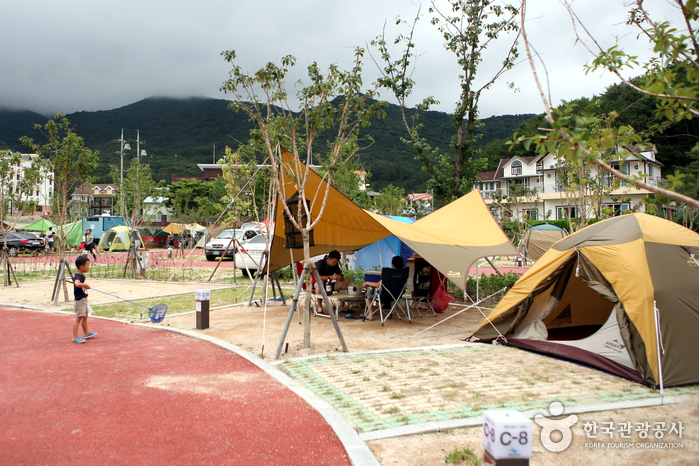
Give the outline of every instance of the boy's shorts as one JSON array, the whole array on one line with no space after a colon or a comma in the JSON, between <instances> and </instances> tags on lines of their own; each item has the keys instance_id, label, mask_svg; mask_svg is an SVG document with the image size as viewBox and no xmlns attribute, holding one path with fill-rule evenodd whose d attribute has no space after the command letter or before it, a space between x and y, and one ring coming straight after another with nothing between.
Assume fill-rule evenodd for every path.
<instances>
[{"instance_id":1,"label":"boy's shorts","mask_svg":"<svg viewBox=\"0 0 699 466\"><path fill-rule=\"evenodd\" d=\"M88 305L87 298L83 298L77 301L76 301L74 305L75 311L76 316L81 317L87 316L92 310L90 306Z\"/></svg>"}]
</instances>

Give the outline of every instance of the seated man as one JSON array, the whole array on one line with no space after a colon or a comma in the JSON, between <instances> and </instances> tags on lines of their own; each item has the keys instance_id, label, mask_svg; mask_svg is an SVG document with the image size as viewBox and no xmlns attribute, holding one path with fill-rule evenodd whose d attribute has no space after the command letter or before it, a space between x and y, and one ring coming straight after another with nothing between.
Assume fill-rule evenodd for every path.
<instances>
[{"instance_id":1,"label":"seated man","mask_svg":"<svg viewBox=\"0 0 699 466\"><path fill-rule=\"evenodd\" d=\"M96 249L94 240L94 236L92 234L92 229L86 229L84 236L84 248L85 254L90 253L92 254L94 260L96 261L97 257L96 256Z\"/></svg>"},{"instance_id":2,"label":"seated man","mask_svg":"<svg viewBox=\"0 0 699 466\"><path fill-rule=\"evenodd\" d=\"M317 294L321 295L319 286L327 286L329 283L332 287L332 291L327 293L327 287L325 292L329 295L334 292L346 289L349 285L349 281L345 279L338 264L341 258L340 253L336 250L332 250L326 257L315 264L316 269L320 277L321 283L315 283L314 286ZM343 305L338 312L344 312L346 309Z\"/></svg>"},{"instance_id":3,"label":"seated man","mask_svg":"<svg viewBox=\"0 0 699 466\"><path fill-rule=\"evenodd\" d=\"M363 285L366 289L365 297L366 299L366 308L365 312L366 316L366 320L373 321L373 314L375 313L377 306L375 305L370 308L370 304L374 298L375 294L381 285L381 281L376 282L364 282ZM404 265L403 259L399 256L393 256L391 263L393 269L402 269Z\"/></svg>"}]
</instances>

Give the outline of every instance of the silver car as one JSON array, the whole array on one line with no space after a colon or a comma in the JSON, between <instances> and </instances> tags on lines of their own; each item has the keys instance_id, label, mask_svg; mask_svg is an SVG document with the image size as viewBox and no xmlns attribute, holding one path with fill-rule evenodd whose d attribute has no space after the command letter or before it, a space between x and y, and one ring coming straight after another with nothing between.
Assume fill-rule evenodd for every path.
<instances>
[{"instance_id":1,"label":"silver car","mask_svg":"<svg viewBox=\"0 0 699 466\"><path fill-rule=\"evenodd\" d=\"M252 274L261 266L265 267L262 261L263 253L266 249L267 245L267 239L264 235L260 234L247 241L243 242L236 252L235 257L235 266L246 273L248 269Z\"/></svg>"},{"instance_id":2,"label":"silver car","mask_svg":"<svg viewBox=\"0 0 699 466\"><path fill-rule=\"evenodd\" d=\"M238 243L243 243L257 236L261 236L261 231L257 229L229 229L222 232L214 239L208 242L205 246L205 255L208 261L213 261L225 254L225 257L229 257L233 258L235 254L236 241L231 241L234 236Z\"/></svg>"}]
</instances>

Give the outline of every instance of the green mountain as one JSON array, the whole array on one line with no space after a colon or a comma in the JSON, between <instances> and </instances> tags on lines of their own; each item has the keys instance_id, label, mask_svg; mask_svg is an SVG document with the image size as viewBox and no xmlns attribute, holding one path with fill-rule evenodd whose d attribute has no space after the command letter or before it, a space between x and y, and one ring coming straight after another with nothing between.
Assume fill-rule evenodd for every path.
<instances>
[{"instance_id":1,"label":"green mountain","mask_svg":"<svg viewBox=\"0 0 699 466\"><path fill-rule=\"evenodd\" d=\"M210 163L223 155L225 146L229 146L234 150L248 139L253 126L244 114L228 110L228 101L205 98L177 99L153 97L123 107L107 111L79 112L67 115L76 133L83 137L87 146L100 152L100 165L94 174L102 182L111 181L109 177L110 165L120 166L119 143L115 141L120 138L122 130L132 149L125 154L125 166L136 154L136 136L139 129L142 150L148 151L144 162L150 163L154 179L170 180L173 173L179 176L201 176L197 163ZM389 105L386 109L386 118L374 120L363 132L363 137L371 136L375 141L359 154L358 160L371 175L371 188L377 190L391 184L404 188L408 192L421 191L428 178L411 150L400 141L407 134L401 121L399 106ZM0 147L27 150L15 141L24 134L40 140L40 134L32 129L34 123L45 123L48 118L29 112L0 112ZM448 151L454 130L448 114L440 112L427 112L420 120L424 126L422 134L433 145ZM509 137L518 126L534 115L507 115L484 119L478 147L483 147L493 139Z\"/></svg>"},{"instance_id":2,"label":"green mountain","mask_svg":"<svg viewBox=\"0 0 699 466\"><path fill-rule=\"evenodd\" d=\"M44 124L48 121L48 117L29 111L17 111L0 109L0 149L10 149L17 151L25 152L28 148L19 142L20 136L29 136L36 139L41 138L41 133L33 129L35 124Z\"/></svg>"}]
</instances>

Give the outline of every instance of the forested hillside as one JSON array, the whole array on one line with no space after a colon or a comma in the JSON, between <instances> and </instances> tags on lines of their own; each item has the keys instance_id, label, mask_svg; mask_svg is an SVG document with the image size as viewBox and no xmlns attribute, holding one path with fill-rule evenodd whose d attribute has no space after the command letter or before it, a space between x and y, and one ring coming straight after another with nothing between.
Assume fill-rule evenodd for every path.
<instances>
[{"instance_id":1,"label":"forested hillside","mask_svg":"<svg viewBox=\"0 0 699 466\"><path fill-rule=\"evenodd\" d=\"M123 127L125 139L131 144L131 150L126 153L126 161L136 155L136 129L140 130L141 147L148 155L145 161L150 164L154 179L170 181L172 172L182 176L200 176L197 163L210 163L224 154L225 145L234 149L248 140L251 124L243 114L230 111L225 100L197 98L186 99L150 98L110 111L82 112L67 115L76 132L85 139L87 146L100 151L100 164L95 173L99 181L109 182L110 165L119 165L118 140ZM407 134L401 120L399 106L387 105L385 118L375 120L362 134L364 138L371 136L375 142L364 141L366 148L359 153L358 161L371 175L371 189L378 190L392 184L409 192L422 191L427 178L413 152L400 141ZM639 131L647 130L657 123L655 98L641 95L626 85L613 85L602 95L574 101L580 112L592 110L599 115L615 113L619 115L610 124L614 127L629 125ZM532 135L546 125L542 115L507 115L483 119L482 136L476 143L477 148L483 149L482 156L488 160L488 169L494 170L501 158L517 155L528 156L537 155L520 147L511 148L506 143L515 131L524 135ZM691 151L699 137L699 122L695 119L683 121L653 135L650 140L658 148L658 160L667 166L663 173L673 173L676 168L688 166L693 160ZM33 112L0 110L0 148L27 151L18 141L19 136L27 135L41 140L41 134L32 128L35 123L46 123L47 117ZM440 112L428 112L419 119L423 126L421 133L432 145L448 151L454 130L448 114Z\"/></svg>"},{"instance_id":2,"label":"forested hillside","mask_svg":"<svg viewBox=\"0 0 699 466\"><path fill-rule=\"evenodd\" d=\"M140 131L141 149L147 151L145 162L150 164L154 179L170 180L172 172L182 176L200 176L196 163L213 163L215 145L217 158L222 156L226 145L234 149L248 140L251 124L242 113L235 113L227 108L227 101L201 98L182 99L160 98L149 98L118 109L94 112L80 112L67 115L77 134L84 138L87 146L100 152L100 164L95 173L99 181L109 182L109 165L119 165L119 138L123 127L125 139L132 145L124 160L132 158L136 153L136 129ZM390 104L386 109L386 118L375 120L363 133L364 137L371 136L375 141L359 153L358 161L371 175L371 187L377 190L391 184L404 188L407 192L420 191L427 179L412 151L400 141L407 133L401 121L399 107ZM0 112L0 147L27 150L16 141L22 134L41 139L32 128L33 123L45 123L48 118L31 112L7 112ZM454 130L448 114L440 112L427 112L420 120L424 127L422 134L435 146L448 150ZM483 119L482 138L477 143L481 147L496 138L506 138L522 123L533 115L508 115Z\"/></svg>"}]
</instances>

